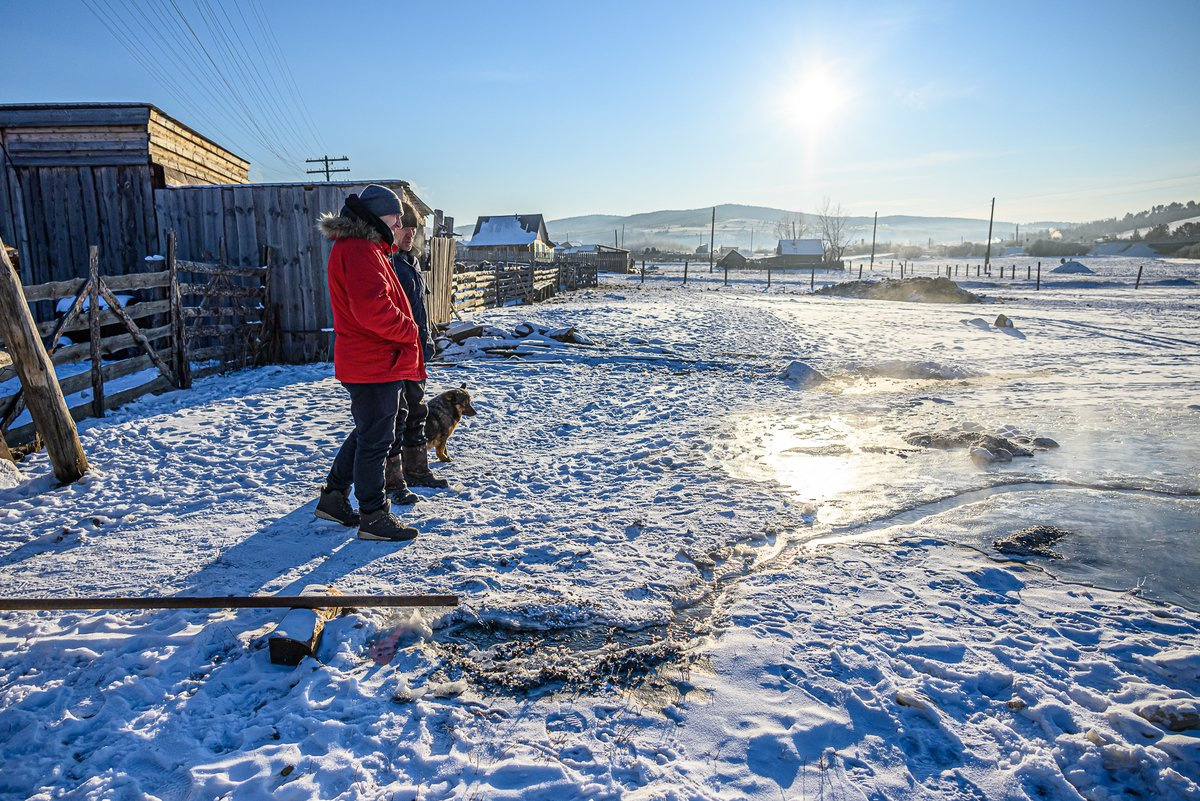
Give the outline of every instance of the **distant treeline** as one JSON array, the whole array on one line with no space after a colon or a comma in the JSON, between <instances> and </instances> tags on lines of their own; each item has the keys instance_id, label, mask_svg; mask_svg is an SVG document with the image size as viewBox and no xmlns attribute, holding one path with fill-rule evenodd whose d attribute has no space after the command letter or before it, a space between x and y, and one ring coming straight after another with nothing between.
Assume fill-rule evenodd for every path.
<instances>
[{"instance_id":1,"label":"distant treeline","mask_svg":"<svg viewBox=\"0 0 1200 801\"><path fill-rule=\"evenodd\" d=\"M1127 213L1121 218L1110 218L1086 223L1064 229L1063 234L1074 239L1093 240L1112 236L1131 229L1168 225L1179 220L1200 216L1200 207L1195 200L1190 200L1185 203L1175 202L1157 206L1135 213ZM1148 235L1143 238L1149 239Z\"/></svg>"}]
</instances>

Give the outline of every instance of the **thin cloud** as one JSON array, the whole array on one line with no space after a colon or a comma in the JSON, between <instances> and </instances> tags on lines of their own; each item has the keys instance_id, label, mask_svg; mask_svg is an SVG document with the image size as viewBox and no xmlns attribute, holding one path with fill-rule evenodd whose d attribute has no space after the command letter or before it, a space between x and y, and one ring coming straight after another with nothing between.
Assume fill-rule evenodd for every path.
<instances>
[{"instance_id":1,"label":"thin cloud","mask_svg":"<svg viewBox=\"0 0 1200 801\"><path fill-rule=\"evenodd\" d=\"M978 92L975 87L951 86L942 81L938 80L914 87L907 87L896 92L895 95L902 104L914 110L923 111L953 101L977 96Z\"/></svg>"}]
</instances>

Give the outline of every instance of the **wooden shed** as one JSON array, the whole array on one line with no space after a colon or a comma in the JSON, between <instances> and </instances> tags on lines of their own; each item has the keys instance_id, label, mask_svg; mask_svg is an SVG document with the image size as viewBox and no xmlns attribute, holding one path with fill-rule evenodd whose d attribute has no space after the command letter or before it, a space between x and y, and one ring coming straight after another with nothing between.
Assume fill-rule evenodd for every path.
<instances>
[{"instance_id":1,"label":"wooden shed","mask_svg":"<svg viewBox=\"0 0 1200 801\"><path fill-rule=\"evenodd\" d=\"M0 104L0 238L19 249L21 280L28 285L86 276L88 245L99 245L101 273L124 274L142 270L142 258L158 249L158 231L154 211L154 189L181 184L238 184L248 182L250 163L149 104Z\"/></svg>"},{"instance_id":2,"label":"wooden shed","mask_svg":"<svg viewBox=\"0 0 1200 801\"><path fill-rule=\"evenodd\" d=\"M746 267L748 263L748 259L735 249L731 249L717 262L717 266L728 269L737 269Z\"/></svg>"}]
</instances>

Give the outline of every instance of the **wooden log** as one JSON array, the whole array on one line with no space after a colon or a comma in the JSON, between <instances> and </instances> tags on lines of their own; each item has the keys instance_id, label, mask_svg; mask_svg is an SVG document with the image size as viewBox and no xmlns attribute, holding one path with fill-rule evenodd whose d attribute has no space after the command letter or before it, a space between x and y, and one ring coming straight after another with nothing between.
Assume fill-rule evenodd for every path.
<instances>
[{"instance_id":1,"label":"wooden log","mask_svg":"<svg viewBox=\"0 0 1200 801\"><path fill-rule=\"evenodd\" d=\"M192 387L192 378L186 341L177 256L177 238L174 230L168 230L166 236L166 272L169 278L170 328L171 340L170 344L172 360L174 364L178 387L185 389Z\"/></svg>"},{"instance_id":2,"label":"wooden log","mask_svg":"<svg viewBox=\"0 0 1200 801\"><path fill-rule=\"evenodd\" d=\"M321 608L335 605L347 608L402 607L451 607L459 605L458 595L441 594L419 595L394 595L314 594L294 596L228 596L74 597L0 598L0 611L96 610L139 609L215 609L260 608Z\"/></svg>"},{"instance_id":3,"label":"wooden log","mask_svg":"<svg viewBox=\"0 0 1200 801\"><path fill-rule=\"evenodd\" d=\"M36 331L36 327L23 294L20 280L0 242L0 329L17 369L24 395L37 430L45 441L54 474L61 483L72 483L84 475L89 468L75 425L58 383L52 362Z\"/></svg>"},{"instance_id":4,"label":"wooden log","mask_svg":"<svg viewBox=\"0 0 1200 801\"><path fill-rule=\"evenodd\" d=\"M98 247L92 244L89 248L89 316L90 326L89 347L91 364L90 379L92 393L93 417L104 417L104 382L101 361L101 335L99 301Z\"/></svg>"},{"instance_id":5,"label":"wooden log","mask_svg":"<svg viewBox=\"0 0 1200 801\"><path fill-rule=\"evenodd\" d=\"M291 608L268 639L270 661L274 664L296 666L306 657L314 657L319 648L326 622L342 614L342 607L339 603L331 606ZM308 585L301 591L301 596L313 596L320 595L337 597L342 595L334 588L323 585Z\"/></svg>"}]
</instances>

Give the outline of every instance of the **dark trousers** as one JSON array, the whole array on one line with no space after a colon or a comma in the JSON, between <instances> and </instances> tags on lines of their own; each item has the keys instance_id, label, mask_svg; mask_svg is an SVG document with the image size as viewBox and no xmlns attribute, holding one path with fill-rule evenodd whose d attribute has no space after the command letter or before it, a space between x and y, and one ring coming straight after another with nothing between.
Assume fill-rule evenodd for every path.
<instances>
[{"instance_id":1,"label":"dark trousers","mask_svg":"<svg viewBox=\"0 0 1200 801\"><path fill-rule=\"evenodd\" d=\"M346 490L352 483L361 512L365 514L381 509L385 505L384 476L385 461L394 439L400 399L401 385L408 382L396 381L382 383L360 384L342 384L350 394L354 429L347 437L338 451L326 482L330 489Z\"/></svg>"},{"instance_id":2,"label":"dark trousers","mask_svg":"<svg viewBox=\"0 0 1200 801\"><path fill-rule=\"evenodd\" d=\"M393 444L388 456L394 456L400 453L403 447L420 447L426 444L424 429L428 413L428 408L424 401L425 381L414 381L406 380L401 382L399 409L396 416Z\"/></svg>"}]
</instances>

